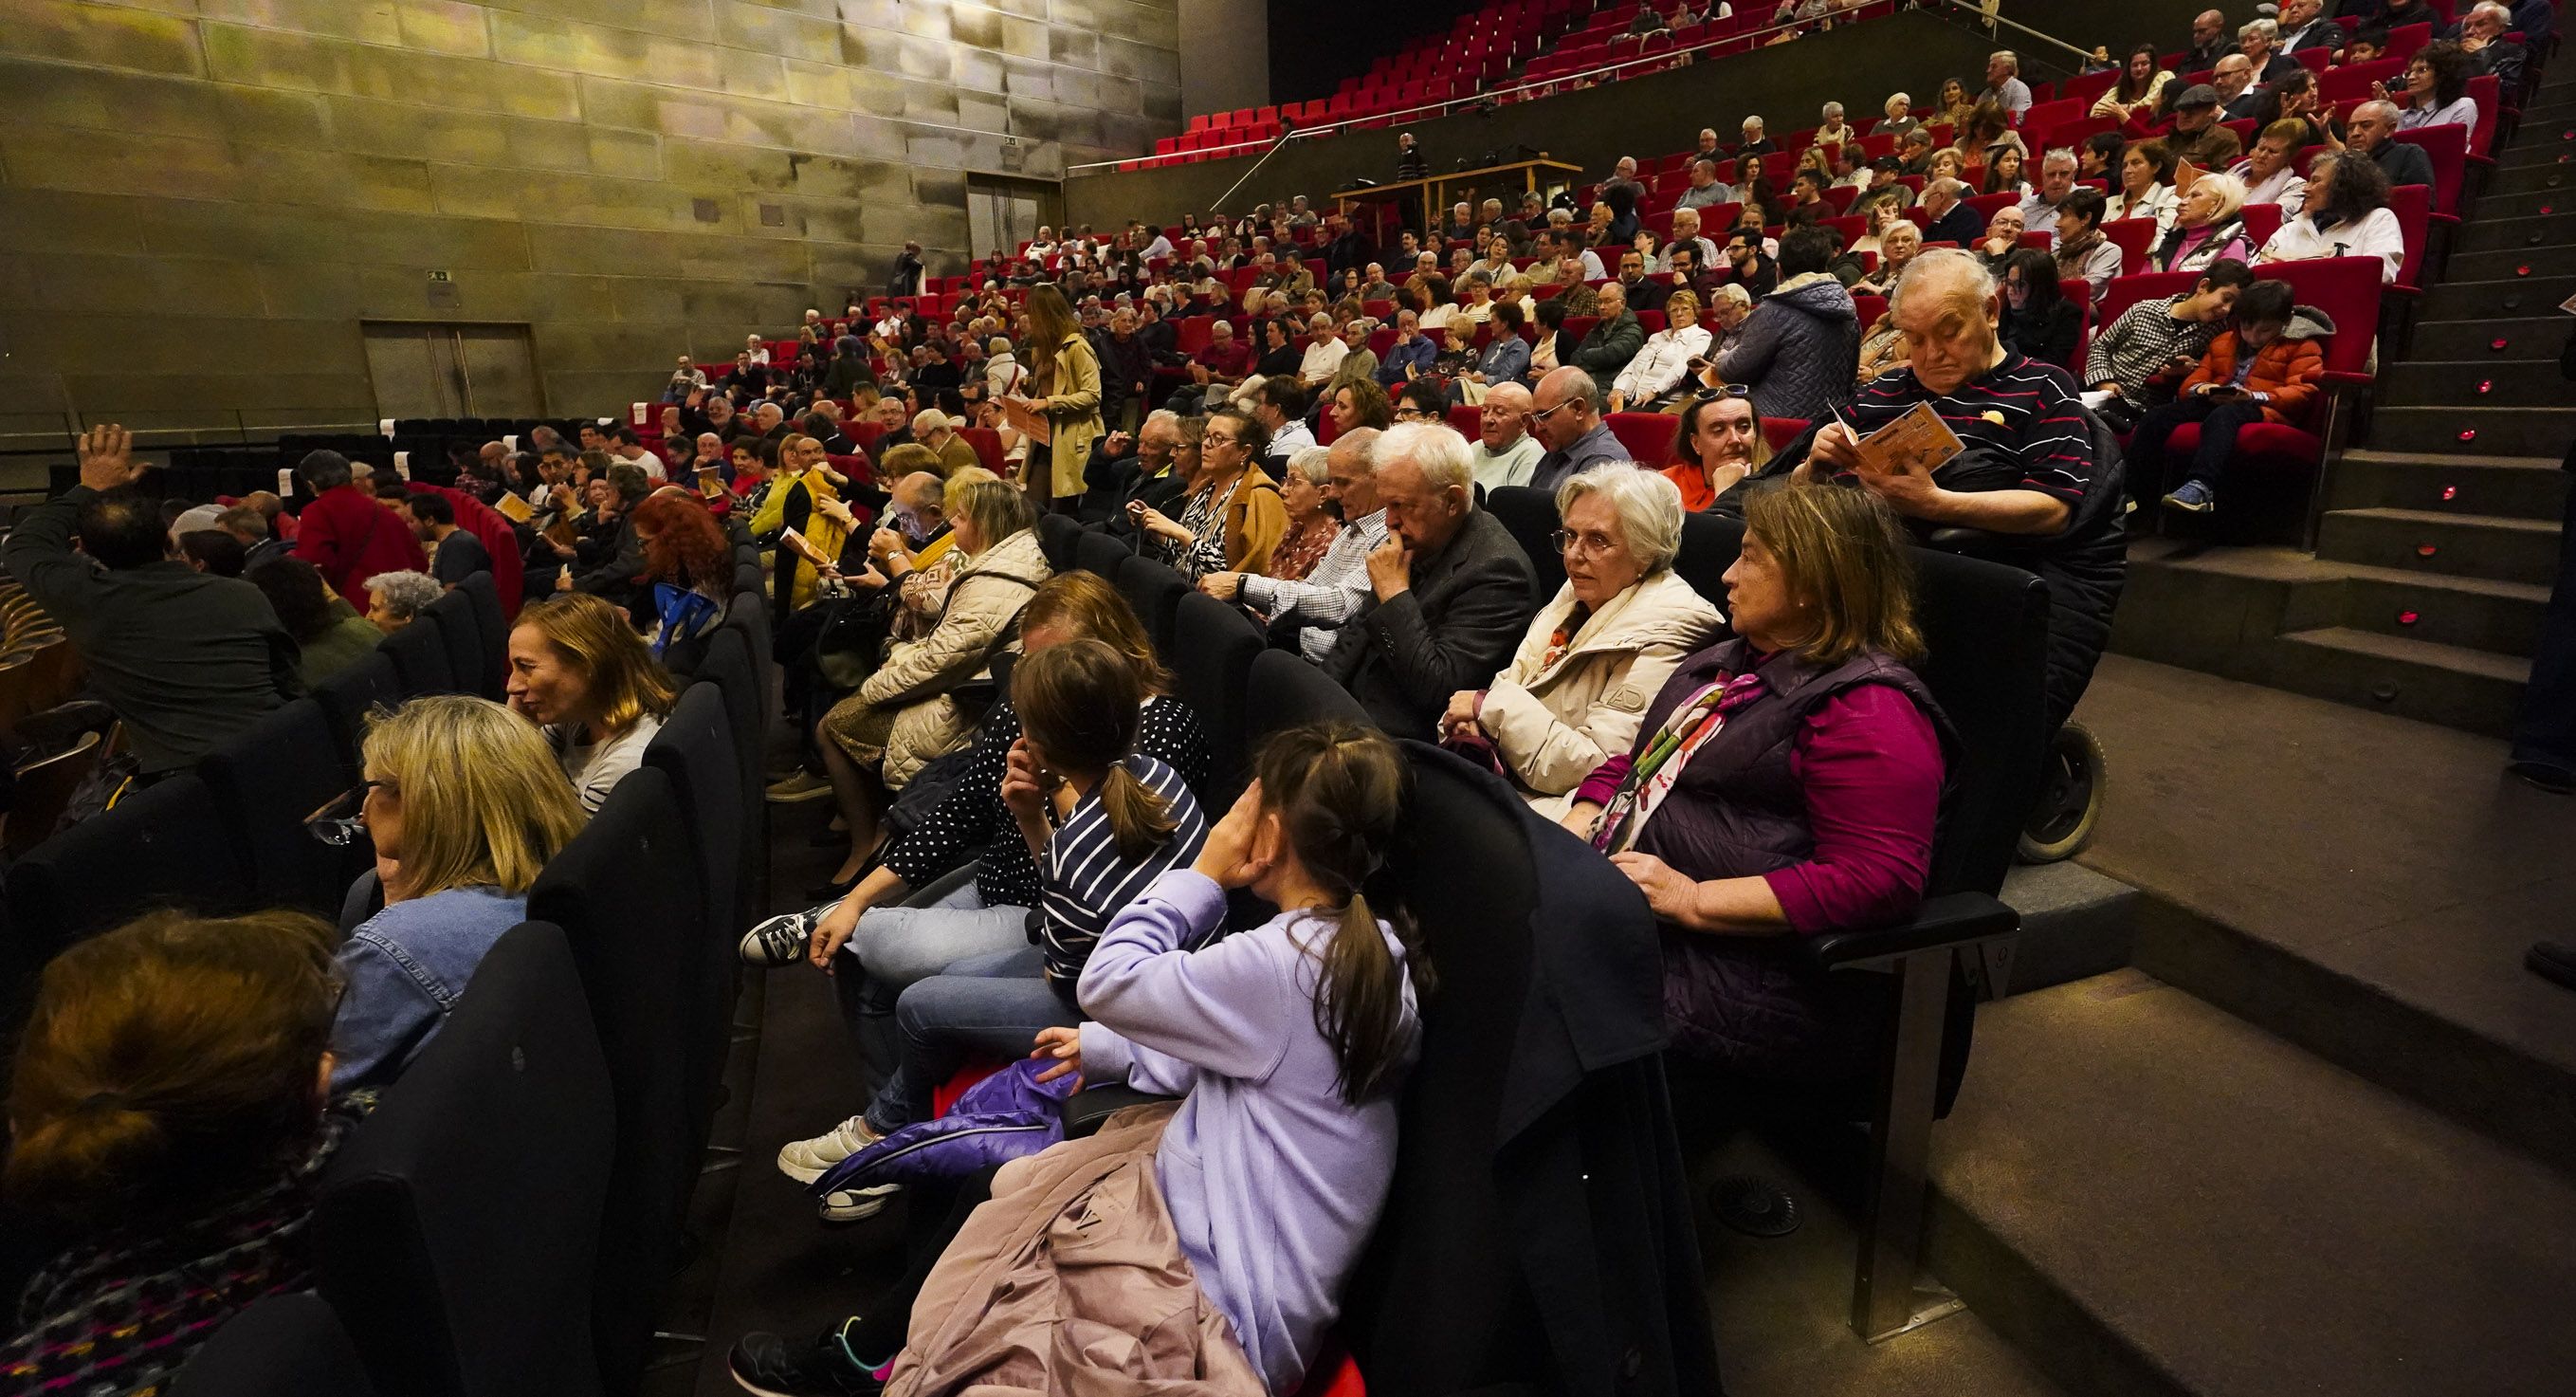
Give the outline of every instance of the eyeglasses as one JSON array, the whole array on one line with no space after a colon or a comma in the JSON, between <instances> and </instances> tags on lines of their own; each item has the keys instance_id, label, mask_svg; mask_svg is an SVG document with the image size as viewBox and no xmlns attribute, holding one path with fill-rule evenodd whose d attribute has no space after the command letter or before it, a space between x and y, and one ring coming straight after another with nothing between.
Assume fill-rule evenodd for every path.
<instances>
[{"instance_id":1,"label":"eyeglasses","mask_svg":"<svg viewBox=\"0 0 2576 1397\"><path fill-rule=\"evenodd\" d=\"M1552 415L1575 405L1577 399L1569 398L1551 407L1532 410L1528 415L1532 422L1544 419Z\"/></svg>"},{"instance_id":2,"label":"eyeglasses","mask_svg":"<svg viewBox=\"0 0 2576 1397\"><path fill-rule=\"evenodd\" d=\"M371 791L393 784L385 781L367 780L334 798L305 818L303 823L308 833L320 843L335 848L344 848L355 844L365 832L364 805Z\"/></svg>"},{"instance_id":3,"label":"eyeglasses","mask_svg":"<svg viewBox=\"0 0 2576 1397\"><path fill-rule=\"evenodd\" d=\"M1435 415L1428 411L1416 407L1404 406L1393 409L1391 416L1398 420L1409 420L1419 418L1429 418Z\"/></svg>"},{"instance_id":4,"label":"eyeglasses","mask_svg":"<svg viewBox=\"0 0 2576 1397\"><path fill-rule=\"evenodd\" d=\"M1578 549L1588 556L1600 556L1616 550L1619 544L1605 534L1579 534L1569 530L1560 529L1549 535L1550 542L1560 554Z\"/></svg>"}]
</instances>

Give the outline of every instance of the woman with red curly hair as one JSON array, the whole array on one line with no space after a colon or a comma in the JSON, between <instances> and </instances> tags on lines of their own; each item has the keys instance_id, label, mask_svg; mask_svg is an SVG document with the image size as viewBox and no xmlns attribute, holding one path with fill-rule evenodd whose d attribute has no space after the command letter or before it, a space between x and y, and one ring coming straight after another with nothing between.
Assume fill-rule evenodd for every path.
<instances>
[{"instance_id":1,"label":"woman with red curly hair","mask_svg":"<svg viewBox=\"0 0 2576 1397\"><path fill-rule=\"evenodd\" d=\"M650 585L651 618L655 625L651 646L653 654L671 664L669 650L677 643L689 652L703 647L683 643L700 640L722 620L728 599L732 568L732 553L722 528L699 501L678 490L655 492L633 511L632 523L645 565L642 581Z\"/></svg>"}]
</instances>

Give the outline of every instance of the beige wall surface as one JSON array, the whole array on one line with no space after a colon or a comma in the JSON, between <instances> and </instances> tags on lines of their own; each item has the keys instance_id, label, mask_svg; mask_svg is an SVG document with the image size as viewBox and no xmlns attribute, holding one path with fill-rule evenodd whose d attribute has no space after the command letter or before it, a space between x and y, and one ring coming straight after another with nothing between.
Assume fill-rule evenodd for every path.
<instances>
[{"instance_id":1,"label":"beige wall surface","mask_svg":"<svg viewBox=\"0 0 2576 1397\"><path fill-rule=\"evenodd\" d=\"M121 420L162 443L268 437L281 427L369 422L376 415L359 332L362 319L528 322L551 412L607 412L658 387L675 353L723 359L753 330L780 331L850 287L880 286L903 240L923 241L935 273L964 263L968 171L1056 178L1067 164L1137 153L1180 120L1179 0L581 0L9 0L0 9L0 446L59 445L70 421Z\"/></svg>"}]
</instances>

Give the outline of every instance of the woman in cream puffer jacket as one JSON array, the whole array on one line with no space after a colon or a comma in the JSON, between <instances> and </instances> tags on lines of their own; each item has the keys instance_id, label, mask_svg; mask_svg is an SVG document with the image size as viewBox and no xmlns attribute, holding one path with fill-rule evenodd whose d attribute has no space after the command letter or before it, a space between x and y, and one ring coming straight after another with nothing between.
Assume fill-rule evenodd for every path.
<instances>
[{"instance_id":1,"label":"woman in cream puffer jacket","mask_svg":"<svg viewBox=\"0 0 2576 1397\"><path fill-rule=\"evenodd\" d=\"M1455 694L1441 725L1446 739L1479 739L1490 744L1510 779L1538 811L1552 819L1562 815L1572 792L1598 763L1632 745L1647 706L1684 658L1723 637L1722 614L1669 566L1680 539L1682 512L1679 490L1664 476L1627 463L1607 463L1568 479L1558 491L1568 581L1532 622L1511 663L1486 689Z\"/></svg>"}]
</instances>

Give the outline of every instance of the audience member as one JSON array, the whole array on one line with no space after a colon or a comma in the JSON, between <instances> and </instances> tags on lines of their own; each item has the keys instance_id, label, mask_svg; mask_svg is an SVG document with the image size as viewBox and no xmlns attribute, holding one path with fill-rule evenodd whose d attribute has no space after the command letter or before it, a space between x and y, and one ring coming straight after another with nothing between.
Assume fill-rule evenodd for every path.
<instances>
[{"instance_id":1,"label":"audience member","mask_svg":"<svg viewBox=\"0 0 2576 1397\"><path fill-rule=\"evenodd\" d=\"M2302 211L2308 188L2293 159L2304 143L2304 122L2284 119L2263 128L2249 155L2228 171L2245 186L2245 204L2278 204L2285 219L2295 217Z\"/></svg>"},{"instance_id":2,"label":"audience member","mask_svg":"<svg viewBox=\"0 0 2576 1397\"><path fill-rule=\"evenodd\" d=\"M2083 319L2082 304L2063 295L2056 261L2049 252L2034 248L2020 248L2005 258L2000 266L2004 300L1998 335L2008 348L2042 364L2067 366L2075 354Z\"/></svg>"},{"instance_id":3,"label":"audience member","mask_svg":"<svg viewBox=\"0 0 2576 1397\"><path fill-rule=\"evenodd\" d=\"M1986 74L1988 86L1977 98L1977 103L1995 102L2003 108L2013 123L2017 124L2033 104L2029 87L2018 78L2018 56L2008 50L1999 50L1989 56Z\"/></svg>"},{"instance_id":4,"label":"audience member","mask_svg":"<svg viewBox=\"0 0 2576 1397\"><path fill-rule=\"evenodd\" d=\"M78 439L79 484L22 514L0 546L0 565L59 624L87 672L89 685L124 724L131 755L110 765L107 777L152 781L194 765L208 751L302 691L296 645L259 589L239 579L205 574L167 556L168 542L157 509L130 488L145 467L132 458L131 435L120 426L99 424ZM400 532L399 524L369 499L355 502L383 517L387 534Z\"/></svg>"},{"instance_id":5,"label":"audience member","mask_svg":"<svg viewBox=\"0 0 2576 1397\"><path fill-rule=\"evenodd\" d=\"M1626 306L1624 287L1614 282L1598 289L1597 319L1575 350L1573 363L1591 374L1603 398L1610 394L1617 375L1638 352L1645 338L1641 323Z\"/></svg>"},{"instance_id":6,"label":"audience member","mask_svg":"<svg viewBox=\"0 0 2576 1397\"><path fill-rule=\"evenodd\" d=\"M1030 370L1030 395L1005 400L1016 411L1047 424L1049 456L1043 471L1033 473L1030 483L1040 499L1070 500L1083 492L1083 472L1093 441L1103 432L1101 371L1098 359L1060 289L1042 284L1029 290L1024 311L1028 332L1025 341Z\"/></svg>"},{"instance_id":7,"label":"audience member","mask_svg":"<svg viewBox=\"0 0 2576 1397\"><path fill-rule=\"evenodd\" d=\"M2310 164L2307 199L2301 215L2286 220L2256 254L2256 263L2350 256L2376 256L2382 260L2382 284L2395 285L2405 257L2404 237L2396 216L2387 206L2390 191L2386 172L2374 161L2356 158L2349 152L2328 152L2317 155Z\"/></svg>"},{"instance_id":8,"label":"audience member","mask_svg":"<svg viewBox=\"0 0 2576 1397\"><path fill-rule=\"evenodd\" d=\"M341 985L331 966L331 928L306 914L275 911L212 921L164 911L69 946L44 967L11 1070L6 1191L15 1204L72 1240L26 1283L0 1354L0 1370L15 1391L114 1394L162 1393L191 1356L233 1316L267 1295L312 1286L311 1212L318 1178L372 1100L330 1098L332 1020Z\"/></svg>"},{"instance_id":9,"label":"audience member","mask_svg":"<svg viewBox=\"0 0 2576 1397\"><path fill-rule=\"evenodd\" d=\"M1320 447L1306 447L1291 458L1281 480L1281 498L1286 518L1286 527L1263 575L1288 581L1302 580L1324 556L1340 526L1327 507L1325 484L1329 477L1329 451Z\"/></svg>"},{"instance_id":10,"label":"audience member","mask_svg":"<svg viewBox=\"0 0 2576 1397\"><path fill-rule=\"evenodd\" d=\"M419 1055L469 988L477 964L503 934L526 919L525 896L545 864L578 834L586 817L543 734L499 704L467 695L430 695L371 718L362 746L363 772L355 820L371 841L384 908L355 928L337 952L344 985L333 1034L332 1085L339 1090L390 1083Z\"/></svg>"},{"instance_id":11,"label":"audience member","mask_svg":"<svg viewBox=\"0 0 2576 1397\"><path fill-rule=\"evenodd\" d=\"M2324 365L2322 340L2337 328L2322 311L2294 305L2291 287L2278 281L2256 281L2237 300L2234 329L2219 336L2184 383L2175 402L2146 411L2131 442L2130 455L2142 477L2161 468L2167 441L2179 425L2200 423L2199 443L2185 479L2162 499L2168 507L2195 514L2212 512L2241 428L2257 421L2306 427L2319 400Z\"/></svg>"},{"instance_id":12,"label":"audience member","mask_svg":"<svg viewBox=\"0 0 2576 1397\"><path fill-rule=\"evenodd\" d=\"M1318 396L1330 403L1347 386L1364 383L1374 389L1378 358L1368 346L1368 338L1375 324L1363 316L1353 316L1337 332L1344 351L1331 377L1321 386Z\"/></svg>"},{"instance_id":13,"label":"audience member","mask_svg":"<svg viewBox=\"0 0 2576 1397\"><path fill-rule=\"evenodd\" d=\"M2184 71L2201 71L2213 68L2218 59L2231 50L2226 18L2223 13L2214 9L2199 13L2190 26L2190 43L2184 50L2179 66Z\"/></svg>"},{"instance_id":14,"label":"audience member","mask_svg":"<svg viewBox=\"0 0 2576 1397\"><path fill-rule=\"evenodd\" d=\"M1277 482L1261 468L1270 434L1253 414L1231 407L1210 414L1199 443L1201 466L1177 521L1140 502L1129 511L1140 533L1156 541L1164 559L1189 579L1211 572L1264 572L1287 522ZM1276 415L1280 403L1302 397L1293 381L1264 384L1261 401Z\"/></svg>"},{"instance_id":15,"label":"audience member","mask_svg":"<svg viewBox=\"0 0 2576 1397\"><path fill-rule=\"evenodd\" d=\"M2142 42L2133 46L2125 59L2119 79L2099 96L2088 111L2091 116L2113 118L2123 122L2142 114L2151 116L2162 110L2162 101L2174 75L2161 69L2157 46L2151 42Z\"/></svg>"},{"instance_id":16,"label":"audience member","mask_svg":"<svg viewBox=\"0 0 2576 1397\"><path fill-rule=\"evenodd\" d=\"M1699 394L1681 409L1671 455L1680 458L1660 472L1678 488L1682 511L1692 514L1712 508L1718 497L1767 463L1772 454L1750 397L1740 388Z\"/></svg>"},{"instance_id":17,"label":"audience member","mask_svg":"<svg viewBox=\"0 0 2576 1397\"><path fill-rule=\"evenodd\" d=\"M1517 383L1505 383L1487 391L1479 408L1480 437L1473 449L1472 472L1475 484L1481 491L1528 484L1546 448L1530 431L1532 399L1528 390Z\"/></svg>"},{"instance_id":18,"label":"audience member","mask_svg":"<svg viewBox=\"0 0 2576 1397\"><path fill-rule=\"evenodd\" d=\"M307 690L374 653L385 633L329 590L317 569L303 560L281 555L248 569L243 576L266 596L285 631L301 650L296 674Z\"/></svg>"},{"instance_id":19,"label":"audience member","mask_svg":"<svg viewBox=\"0 0 2576 1397\"><path fill-rule=\"evenodd\" d=\"M1603 461L1626 460L1629 454L1601 416L1602 393L1592 375L1582 368L1566 365L1540 379L1527 420L1529 430L1546 449L1523 484L1552 493L1568 477Z\"/></svg>"},{"instance_id":20,"label":"audience member","mask_svg":"<svg viewBox=\"0 0 2576 1397\"><path fill-rule=\"evenodd\" d=\"M2098 305L2111 281L2123 273L2124 252L2101 231L2108 202L2099 191L2086 187L2073 190L2059 208L2054 256L2061 285L2071 296L2080 283L2089 304Z\"/></svg>"},{"instance_id":21,"label":"audience member","mask_svg":"<svg viewBox=\"0 0 2576 1397\"><path fill-rule=\"evenodd\" d=\"M1386 512L1387 541L1367 556L1370 594L1344 624L1322 664L1388 733L1430 736L1449 695L1490 676L1505 664L1531 612L1529 561L1507 529L1476 507L1472 486L1472 457L1464 439L1444 424L1400 424L1378 437L1373 449L1378 497Z\"/></svg>"},{"instance_id":22,"label":"audience member","mask_svg":"<svg viewBox=\"0 0 2576 1397\"><path fill-rule=\"evenodd\" d=\"M1484 687L1453 694L1440 722L1443 742L1487 753L1525 798L1551 818L1563 815L1574 788L1612 753L1625 750L1635 735L1643 705L1682 659L1722 633L1723 617L1669 566L1680 542L1683 504L1671 480L1632 464L1608 462L1570 478L1556 492L1562 527L1553 537L1564 557L1568 581L1532 621L1509 666Z\"/></svg>"},{"instance_id":23,"label":"audience member","mask_svg":"<svg viewBox=\"0 0 2576 1397\"><path fill-rule=\"evenodd\" d=\"M2430 186L2434 179L2429 155L2419 146L2394 139L2396 131L2402 129L2399 109L2392 101L2376 100L2362 103L2350 114L2345 141L2346 151L2366 155L2385 173L2389 187L2413 184ZM2311 189L2308 200L2312 203L2316 195Z\"/></svg>"},{"instance_id":24,"label":"audience member","mask_svg":"<svg viewBox=\"0 0 2576 1397\"><path fill-rule=\"evenodd\" d=\"M1334 645L1340 628L1370 600L1372 581L1368 560L1388 541L1388 526L1378 494L1372 455L1381 431L1366 427L1338 436L1328 450L1324 493L1327 507L1342 523L1323 556L1302 580L1277 579L1235 571L1205 573L1198 580L1198 589L1224 601L1239 601L1267 620L1274 632L1284 629L1307 660L1321 663Z\"/></svg>"},{"instance_id":25,"label":"audience member","mask_svg":"<svg viewBox=\"0 0 2576 1397\"><path fill-rule=\"evenodd\" d=\"M848 853L815 900L829 900L848 891L881 841L880 817L888 794L902 791L926 763L966 744L975 726L959 692L987 674L994 656L1016 648L1019 613L1052 572L1037 541L1035 508L1028 492L1012 482L978 480L947 505L955 547L965 558L954 571L935 628L918 640L897 643L857 690L827 711L815 734L848 836Z\"/></svg>"},{"instance_id":26,"label":"audience member","mask_svg":"<svg viewBox=\"0 0 2576 1397\"><path fill-rule=\"evenodd\" d=\"M723 530L710 513L691 497L674 489L657 492L636 508L633 518L648 591L642 612L651 622L650 651L656 659L678 665L673 646L683 646L681 653L694 657L700 647L690 644L709 634L724 618L732 597L732 553Z\"/></svg>"},{"instance_id":27,"label":"audience member","mask_svg":"<svg viewBox=\"0 0 2576 1397\"><path fill-rule=\"evenodd\" d=\"M2187 162L2199 169L2224 169L2241 155L2241 141L2234 131L2221 124L2219 93L2207 84L2198 84L2180 93L2173 102L2174 133L2164 141L2165 153L2160 178L2170 182L2173 163Z\"/></svg>"},{"instance_id":28,"label":"audience member","mask_svg":"<svg viewBox=\"0 0 2576 1397\"><path fill-rule=\"evenodd\" d=\"M237 537L219 528L194 529L176 537L174 552L176 558L198 573L221 578L239 578L243 574L245 551Z\"/></svg>"},{"instance_id":29,"label":"audience member","mask_svg":"<svg viewBox=\"0 0 2576 1397\"><path fill-rule=\"evenodd\" d=\"M1779 265L1783 280L1753 309L1736 344L1717 358L1710 368L1718 381L1747 386L1761 415L1822 420L1852 398L1860 334L1853 297L1827 269L1833 252L1833 234L1824 228L1793 228L1783 237Z\"/></svg>"},{"instance_id":30,"label":"audience member","mask_svg":"<svg viewBox=\"0 0 2576 1397\"><path fill-rule=\"evenodd\" d=\"M401 507L416 538L434 549L429 572L444 588L451 589L475 573L492 571L492 556L475 534L457 527L453 502L444 495L425 491L406 495Z\"/></svg>"},{"instance_id":31,"label":"audience member","mask_svg":"<svg viewBox=\"0 0 2576 1397\"><path fill-rule=\"evenodd\" d=\"M641 766L643 754L676 699L670 681L621 611L600 598L577 594L553 598L522 610L508 639L508 707L539 726L584 812L597 813L616 784Z\"/></svg>"},{"instance_id":32,"label":"audience member","mask_svg":"<svg viewBox=\"0 0 2576 1397\"><path fill-rule=\"evenodd\" d=\"M428 563L418 541L394 513L377 503L370 488L355 483L350 463L336 452L316 451L307 455L297 469L297 476L314 497L299 514L294 554L314 563L345 599L357 606L367 599L367 580L379 571L424 570Z\"/></svg>"},{"instance_id":33,"label":"audience member","mask_svg":"<svg viewBox=\"0 0 2576 1397\"><path fill-rule=\"evenodd\" d=\"M2374 84L2373 97L2395 103L2399 109L2398 130L2412 130L2443 125L2456 125L2473 129L2477 123L2477 107L2466 95L2467 82L2472 75L2469 58L2456 43L2437 42L2417 51L2404 71L2401 90L2391 92L2385 84Z\"/></svg>"},{"instance_id":34,"label":"audience member","mask_svg":"<svg viewBox=\"0 0 2576 1397\"><path fill-rule=\"evenodd\" d=\"M1361 378L1337 387L1331 396L1330 410L1336 435L1362 427L1382 429L1392 423L1393 405L1383 388L1370 378Z\"/></svg>"},{"instance_id":35,"label":"audience member","mask_svg":"<svg viewBox=\"0 0 2576 1397\"><path fill-rule=\"evenodd\" d=\"M385 636L409 627L442 594L443 589L435 578L421 572L405 570L377 574L369 583L370 606L365 618Z\"/></svg>"},{"instance_id":36,"label":"audience member","mask_svg":"<svg viewBox=\"0 0 2576 1397\"><path fill-rule=\"evenodd\" d=\"M2490 74L2498 77L2504 100L2514 101L2522 89L2528 54L2525 44L2514 42L2505 37L2518 28L2508 7L2494 0L2482 0L2452 25L2443 38L2456 45L2469 75ZM2534 5L2533 9L2547 10L2548 4Z\"/></svg>"},{"instance_id":37,"label":"audience member","mask_svg":"<svg viewBox=\"0 0 2576 1397\"><path fill-rule=\"evenodd\" d=\"M2230 174L2203 173L2182 197L2172 227L2152 248L2148 260L2155 271L2198 271L2222 258L2244 261L2253 253L2240 212L2247 200L2245 184Z\"/></svg>"},{"instance_id":38,"label":"audience member","mask_svg":"<svg viewBox=\"0 0 2576 1397\"><path fill-rule=\"evenodd\" d=\"M1638 886L1665 933L1665 1013L1676 1052L1751 1080L1835 1084L1859 1077L1874 1060L1884 1015L1883 991L1819 971L1790 952L1790 936L1902 921L1924 896L1951 736L1928 690L1906 665L1924 652L1914 620L1907 541L1889 510L1870 494L1805 483L1749 493L1744 550L1725 575L1734 637L1684 659L1644 713L1634 747L1605 762L1579 786L1564 824L1600 849Z\"/></svg>"},{"instance_id":39,"label":"audience member","mask_svg":"<svg viewBox=\"0 0 2576 1397\"><path fill-rule=\"evenodd\" d=\"M2221 260L2205 270L2193 290L2170 297L2151 297L2132 305L2091 339L2083 375L2085 404L2121 430L2133 428L2140 414L2170 392L2170 385L2197 364L2205 350L2233 314L2237 300L2254 279L2246 263Z\"/></svg>"},{"instance_id":40,"label":"audience member","mask_svg":"<svg viewBox=\"0 0 2576 1397\"><path fill-rule=\"evenodd\" d=\"M1975 209L1965 203L1969 190L1959 179L1940 175L1927 181L1920 202L1927 219L1923 231L1926 242L1950 242L1964 247L1976 242L1983 225Z\"/></svg>"},{"instance_id":41,"label":"audience member","mask_svg":"<svg viewBox=\"0 0 2576 1397\"><path fill-rule=\"evenodd\" d=\"M1609 411L1649 410L1663 403L1685 384L1691 365L1704 362L1711 345L1711 332L1698 324L1698 299L1686 290L1671 295L1665 304L1666 327L1647 337L1636 354L1614 379L1609 395Z\"/></svg>"}]
</instances>

